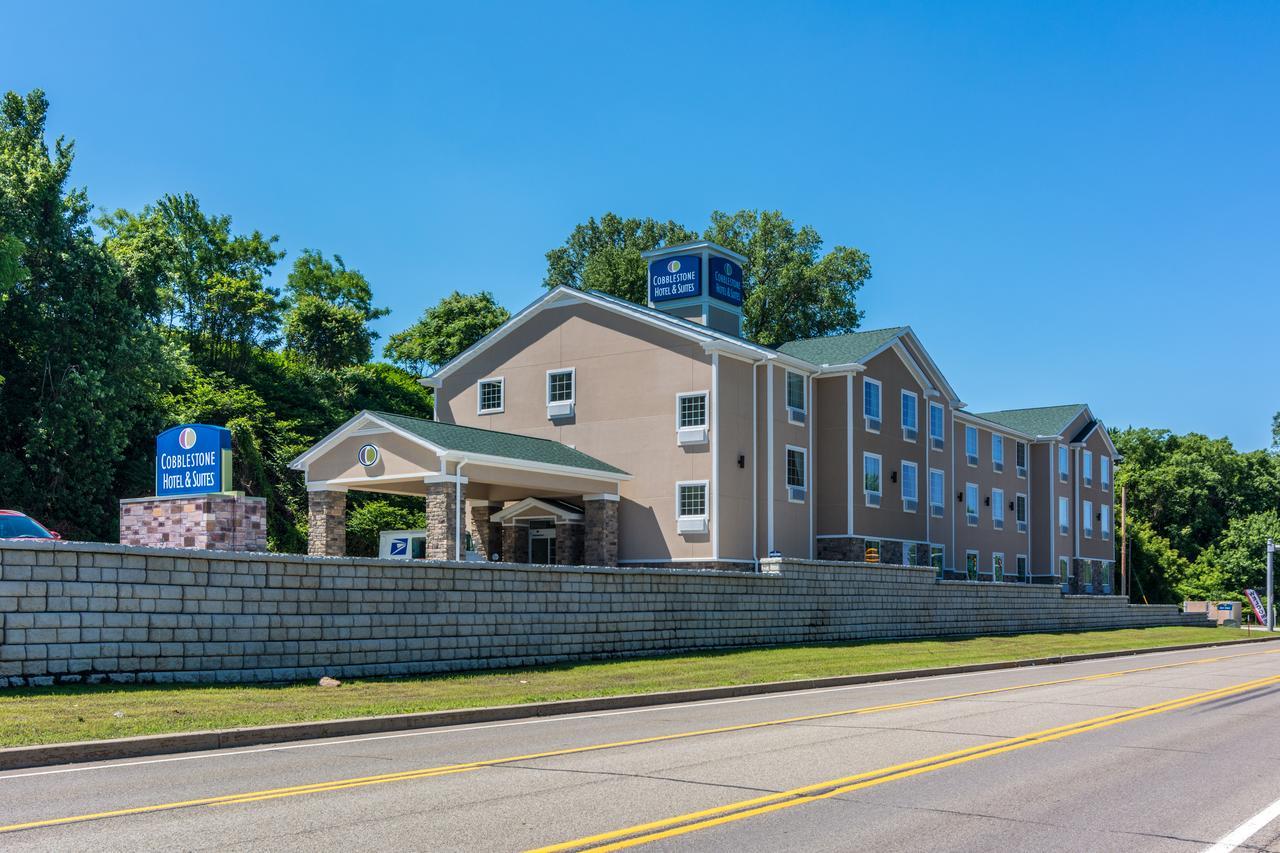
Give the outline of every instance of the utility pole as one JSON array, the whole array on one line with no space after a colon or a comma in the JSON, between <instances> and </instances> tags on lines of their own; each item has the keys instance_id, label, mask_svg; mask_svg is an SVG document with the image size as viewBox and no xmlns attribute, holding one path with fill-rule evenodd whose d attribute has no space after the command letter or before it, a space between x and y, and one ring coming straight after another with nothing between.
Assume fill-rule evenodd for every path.
<instances>
[{"instance_id":1,"label":"utility pole","mask_svg":"<svg viewBox=\"0 0 1280 853\"><path fill-rule=\"evenodd\" d=\"M1273 557L1275 550L1275 544L1272 538L1268 536L1267 544L1266 583L1267 605L1267 623L1266 630L1274 632L1276 623L1273 572Z\"/></svg>"}]
</instances>

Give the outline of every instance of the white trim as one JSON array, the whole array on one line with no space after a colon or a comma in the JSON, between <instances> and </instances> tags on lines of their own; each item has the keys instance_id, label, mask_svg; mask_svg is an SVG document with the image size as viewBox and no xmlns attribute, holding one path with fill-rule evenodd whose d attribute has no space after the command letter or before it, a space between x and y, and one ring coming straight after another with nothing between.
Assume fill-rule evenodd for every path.
<instances>
[{"instance_id":1,"label":"white trim","mask_svg":"<svg viewBox=\"0 0 1280 853\"><path fill-rule=\"evenodd\" d=\"M901 342L900 337L895 337L891 342L889 348L893 350L910 372L926 395L935 390L933 385L913 357Z\"/></svg>"},{"instance_id":2,"label":"white trim","mask_svg":"<svg viewBox=\"0 0 1280 853\"><path fill-rule=\"evenodd\" d=\"M966 525L972 527L978 527L980 524L981 512L981 494L979 484L970 482L966 482L964 492L964 510L966 517ZM970 488L972 488L975 497L974 504L974 520L970 521L969 504L969 499Z\"/></svg>"},{"instance_id":3,"label":"white trim","mask_svg":"<svg viewBox=\"0 0 1280 853\"><path fill-rule=\"evenodd\" d=\"M767 408L766 419L766 441L767 445L766 474L767 549L767 553L772 553L775 549L774 506L775 502L774 481L774 448L773 423L775 418L774 395L774 365L766 363L766 404Z\"/></svg>"},{"instance_id":4,"label":"white trim","mask_svg":"<svg viewBox=\"0 0 1280 853\"><path fill-rule=\"evenodd\" d=\"M964 432L963 451L966 458L966 463L969 467L976 468L980 462L980 435L976 425L964 424ZM970 430L974 437L974 454L969 453L969 440Z\"/></svg>"},{"instance_id":5,"label":"white trim","mask_svg":"<svg viewBox=\"0 0 1280 853\"><path fill-rule=\"evenodd\" d=\"M1006 510L1004 504L1004 489L993 487L990 492L991 510L991 514L993 529L1003 531L1005 527ZM996 525L997 513L996 514L997 505L999 508L999 526ZM998 492L1000 496L999 501L995 498Z\"/></svg>"},{"instance_id":6,"label":"white trim","mask_svg":"<svg viewBox=\"0 0 1280 853\"><path fill-rule=\"evenodd\" d=\"M421 481L425 484L437 484L442 483L453 484L456 479L455 475L442 472L436 473L432 473L422 476ZM462 482L465 484L469 482L469 478L462 478Z\"/></svg>"},{"instance_id":7,"label":"white trim","mask_svg":"<svg viewBox=\"0 0 1280 853\"><path fill-rule=\"evenodd\" d=\"M868 376L863 376L862 410L864 421L864 426L867 432L879 434L883 428L884 416L883 410L884 404L882 382ZM879 424L874 430L870 425L872 419L867 410L867 384L876 386L877 392L879 414L875 419Z\"/></svg>"},{"instance_id":8,"label":"white trim","mask_svg":"<svg viewBox=\"0 0 1280 853\"><path fill-rule=\"evenodd\" d=\"M751 551L755 565L758 571L759 533L758 503L760 487L758 462L759 458L758 433L758 379L757 364L751 364L752 413L751 436L752 451L751 484L752 507L751 528L752 534Z\"/></svg>"},{"instance_id":9,"label":"white trim","mask_svg":"<svg viewBox=\"0 0 1280 853\"><path fill-rule=\"evenodd\" d=\"M916 392L906 389L901 389L900 394L899 408L900 424L902 430L903 440L912 443L917 443L920 430L920 397ZM913 402L915 425L909 428L905 422L905 402L909 396ZM915 437L907 435L909 429L915 432Z\"/></svg>"},{"instance_id":10,"label":"white trim","mask_svg":"<svg viewBox=\"0 0 1280 853\"><path fill-rule=\"evenodd\" d=\"M505 412L505 377L501 376L487 377L476 381L476 415L485 415L500 414ZM487 383L497 383L499 387L500 406L493 409L485 409L481 408L483 396L483 390L482 386Z\"/></svg>"},{"instance_id":11,"label":"white trim","mask_svg":"<svg viewBox=\"0 0 1280 853\"><path fill-rule=\"evenodd\" d=\"M956 392L922 343L912 327L908 325L898 337L903 338L919 353L929 371L937 379L942 391L950 402L962 405Z\"/></svg>"},{"instance_id":12,"label":"white trim","mask_svg":"<svg viewBox=\"0 0 1280 853\"><path fill-rule=\"evenodd\" d=\"M706 390L696 391L680 392L676 394L675 423L677 435L683 430L700 428L707 431L711 422L711 393ZM704 398L703 424L699 425L691 425L685 428L681 424L681 406L682 400L700 396ZM713 366L716 362L717 356L713 354ZM713 390L717 382L713 376Z\"/></svg>"},{"instance_id":13,"label":"white trim","mask_svg":"<svg viewBox=\"0 0 1280 853\"><path fill-rule=\"evenodd\" d=\"M917 513L920 502L919 497L920 488L919 475L919 463L909 460L900 460L900 467L899 488L904 512ZM915 496L914 501L916 505L914 508L908 506L904 488L906 479L905 472L908 466L913 470L914 474Z\"/></svg>"},{"instance_id":14,"label":"white trim","mask_svg":"<svg viewBox=\"0 0 1280 853\"><path fill-rule=\"evenodd\" d=\"M854 497L855 493L854 436L854 374L850 373L846 375L847 443L847 529L851 537L854 529Z\"/></svg>"},{"instance_id":15,"label":"white trim","mask_svg":"<svg viewBox=\"0 0 1280 853\"><path fill-rule=\"evenodd\" d=\"M878 508L883 504L884 484L883 459L881 455L863 450L862 481L862 491L864 495L864 504L869 507ZM866 488L867 474L867 461L871 457L877 461L878 471L878 491L873 492ZM869 500L872 493L878 498L874 504Z\"/></svg>"},{"instance_id":16,"label":"white trim","mask_svg":"<svg viewBox=\"0 0 1280 853\"><path fill-rule=\"evenodd\" d=\"M710 450L712 461L711 484L708 490L708 501L713 493L717 499L708 506L710 515L712 558L718 560L719 556L719 527L718 523L719 485L719 457L720 451L718 405L719 389L719 353L714 351L711 355L711 392L708 397L706 414L710 433Z\"/></svg>"},{"instance_id":17,"label":"white trim","mask_svg":"<svg viewBox=\"0 0 1280 853\"><path fill-rule=\"evenodd\" d=\"M929 445L931 449L936 452L944 452L947 446L946 433L946 408L943 404L933 401L928 401L928 407L929 411L928 428ZM942 443L941 447L934 446L934 437L932 433L932 413L936 409L942 413L941 424L942 434L939 438Z\"/></svg>"},{"instance_id":18,"label":"white trim","mask_svg":"<svg viewBox=\"0 0 1280 853\"><path fill-rule=\"evenodd\" d=\"M506 507L490 516L490 521L505 524L509 518L515 521L514 517L531 508L536 508L545 512L545 516L533 516L528 520L546 518L562 523L580 523L584 521L585 513L554 505L534 497L530 497Z\"/></svg>"},{"instance_id":19,"label":"white trim","mask_svg":"<svg viewBox=\"0 0 1280 853\"><path fill-rule=\"evenodd\" d=\"M1073 516L1080 511L1080 471L1079 448L1072 446L1070 453L1074 460L1075 475L1073 479L1074 491L1074 498L1072 504L1072 512ZM1081 547L1080 543L1081 533L1081 525L1078 518L1074 518L1074 548L1073 559L1081 559Z\"/></svg>"},{"instance_id":20,"label":"white trim","mask_svg":"<svg viewBox=\"0 0 1280 853\"><path fill-rule=\"evenodd\" d=\"M335 492L348 493L348 487L340 485L335 486L332 481L314 481L306 483L306 490L309 492L331 491ZM412 480L397 480L397 482L412 482ZM139 500L146 500L146 498L136 499Z\"/></svg>"},{"instance_id":21,"label":"white trim","mask_svg":"<svg viewBox=\"0 0 1280 853\"><path fill-rule=\"evenodd\" d=\"M674 483L675 519L677 523L677 531L680 535L689 534L701 534L707 532L711 499L709 481L705 480L687 480ZM680 496L682 488L701 486L703 490L703 512L700 514L682 515Z\"/></svg>"},{"instance_id":22,"label":"white trim","mask_svg":"<svg viewBox=\"0 0 1280 853\"><path fill-rule=\"evenodd\" d=\"M933 511L934 505L932 501L932 476L935 472L942 477L942 485L940 498L941 502L938 506L942 510L942 514L945 514L946 506L947 492L946 475L944 469L928 467L929 477L929 498L930 516L933 516Z\"/></svg>"},{"instance_id":23,"label":"white trim","mask_svg":"<svg viewBox=\"0 0 1280 853\"><path fill-rule=\"evenodd\" d=\"M576 378L576 367L560 367L546 370L545 393L548 419L554 419L571 417L575 414L577 385ZM570 399L551 401L551 377L568 373L570 377Z\"/></svg>"},{"instance_id":24,"label":"white trim","mask_svg":"<svg viewBox=\"0 0 1280 853\"><path fill-rule=\"evenodd\" d=\"M784 378L784 401L788 423L795 425L805 426L810 419L809 414L809 397L808 378L806 374L786 367ZM800 378L803 398L802 406L798 408L792 406L789 391L791 383L790 378L794 375ZM797 421L793 416L793 412L799 412L803 419Z\"/></svg>"},{"instance_id":25,"label":"white trim","mask_svg":"<svg viewBox=\"0 0 1280 853\"><path fill-rule=\"evenodd\" d=\"M620 497L618 494L608 493L594 493L590 494L585 494L582 496L584 501L605 501L616 502L620 501Z\"/></svg>"},{"instance_id":26,"label":"white trim","mask_svg":"<svg viewBox=\"0 0 1280 853\"><path fill-rule=\"evenodd\" d=\"M784 475L787 489L788 502L800 504L808 502L809 492L808 450L804 447L786 444L784 452L784 461L786 468ZM789 476L790 472L789 459L791 451L800 452L802 459L801 475L804 480L804 485L796 487L791 484ZM791 499L791 488L799 488L804 490L806 496L800 500Z\"/></svg>"},{"instance_id":27,"label":"white trim","mask_svg":"<svg viewBox=\"0 0 1280 853\"><path fill-rule=\"evenodd\" d=\"M455 561L463 562L465 556L463 549L463 506L465 502L465 496L463 488L465 478L461 477L461 472L466 463L465 461L460 461L455 464L455 470L454 474L455 484Z\"/></svg>"},{"instance_id":28,"label":"white trim","mask_svg":"<svg viewBox=\"0 0 1280 853\"><path fill-rule=\"evenodd\" d=\"M809 449L814 447L813 432L816 415L816 390L814 386L815 380L812 376L806 376L805 381L807 410L806 414L807 426L807 446L805 454L806 477L806 497L808 501L808 559L813 560L815 556L815 521L814 517L816 500L812 499L816 496L816 486L812 485L813 481Z\"/></svg>"}]
</instances>

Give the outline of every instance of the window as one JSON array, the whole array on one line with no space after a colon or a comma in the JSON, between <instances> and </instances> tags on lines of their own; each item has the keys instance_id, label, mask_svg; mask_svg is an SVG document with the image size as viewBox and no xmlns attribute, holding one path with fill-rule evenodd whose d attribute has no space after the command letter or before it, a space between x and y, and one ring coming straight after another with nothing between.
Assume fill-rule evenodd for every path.
<instances>
[{"instance_id":1,"label":"window","mask_svg":"<svg viewBox=\"0 0 1280 853\"><path fill-rule=\"evenodd\" d=\"M978 432L976 428L972 426L965 426L965 445L967 461L970 466L976 466L978 463Z\"/></svg>"},{"instance_id":2,"label":"window","mask_svg":"<svg viewBox=\"0 0 1280 853\"><path fill-rule=\"evenodd\" d=\"M676 515L682 519L705 519L707 515L707 484L704 479L694 483L676 483Z\"/></svg>"},{"instance_id":3,"label":"window","mask_svg":"<svg viewBox=\"0 0 1280 853\"><path fill-rule=\"evenodd\" d=\"M1001 583L1004 579L1004 557L1003 553L994 553L992 556L992 567L993 581Z\"/></svg>"},{"instance_id":4,"label":"window","mask_svg":"<svg viewBox=\"0 0 1280 853\"><path fill-rule=\"evenodd\" d=\"M1059 557L1059 574L1061 579L1064 583L1069 580L1070 570L1070 560L1066 557Z\"/></svg>"},{"instance_id":5,"label":"window","mask_svg":"<svg viewBox=\"0 0 1280 853\"><path fill-rule=\"evenodd\" d=\"M1004 471L1004 449L1003 436L992 433L992 456L993 470L998 473Z\"/></svg>"},{"instance_id":6,"label":"window","mask_svg":"<svg viewBox=\"0 0 1280 853\"><path fill-rule=\"evenodd\" d=\"M1093 456L1092 452L1088 450L1083 450L1083 484L1088 487L1091 487L1093 483Z\"/></svg>"},{"instance_id":7,"label":"window","mask_svg":"<svg viewBox=\"0 0 1280 853\"><path fill-rule=\"evenodd\" d=\"M1027 444L1021 441L1017 441L1015 447L1015 452L1016 476L1025 479L1027 476Z\"/></svg>"},{"instance_id":8,"label":"window","mask_svg":"<svg viewBox=\"0 0 1280 853\"><path fill-rule=\"evenodd\" d=\"M705 392L690 394L682 394L677 397L678 411L678 429L707 427L707 396Z\"/></svg>"},{"instance_id":9,"label":"window","mask_svg":"<svg viewBox=\"0 0 1280 853\"><path fill-rule=\"evenodd\" d=\"M967 483L965 489L965 502L967 522L970 526L977 526L979 519L979 492L977 484L971 483Z\"/></svg>"},{"instance_id":10,"label":"window","mask_svg":"<svg viewBox=\"0 0 1280 853\"><path fill-rule=\"evenodd\" d=\"M1025 583L1029 582L1028 565L1028 559L1026 555L1020 554L1016 556L1016 569L1018 582Z\"/></svg>"},{"instance_id":11,"label":"window","mask_svg":"<svg viewBox=\"0 0 1280 853\"><path fill-rule=\"evenodd\" d=\"M901 423L904 439L913 442L917 440L918 430L918 397L914 392L903 390L901 394Z\"/></svg>"},{"instance_id":12,"label":"window","mask_svg":"<svg viewBox=\"0 0 1280 853\"><path fill-rule=\"evenodd\" d=\"M806 496L807 470L806 460L807 452L802 448L786 446L786 478L788 490L788 499L793 502L803 502Z\"/></svg>"},{"instance_id":13,"label":"window","mask_svg":"<svg viewBox=\"0 0 1280 853\"><path fill-rule=\"evenodd\" d=\"M548 403L569 402L574 401L574 370L559 370L548 372Z\"/></svg>"},{"instance_id":14,"label":"window","mask_svg":"<svg viewBox=\"0 0 1280 853\"><path fill-rule=\"evenodd\" d=\"M918 467L916 463L903 460L902 467L901 488L904 512L916 512L918 505Z\"/></svg>"},{"instance_id":15,"label":"window","mask_svg":"<svg viewBox=\"0 0 1280 853\"><path fill-rule=\"evenodd\" d=\"M1058 472L1059 480L1064 483L1068 481L1069 471L1068 449L1066 445L1058 445Z\"/></svg>"},{"instance_id":16,"label":"window","mask_svg":"<svg viewBox=\"0 0 1280 853\"><path fill-rule=\"evenodd\" d=\"M966 569L966 576L968 580L975 581L978 579L978 559L979 555L977 551L966 551L965 565Z\"/></svg>"},{"instance_id":17,"label":"window","mask_svg":"<svg viewBox=\"0 0 1280 853\"><path fill-rule=\"evenodd\" d=\"M945 558L945 551L943 546L933 545L930 549L930 564L936 571L939 578L943 577Z\"/></svg>"},{"instance_id":18,"label":"window","mask_svg":"<svg viewBox=\"0 0 1280 853\"><path fill-rule=\"evenodd\" d=\"M1103 503L1100 507L1101 522L1100 520L1100 535L1103 540L1110 540L1112 529L1111 516L1111 506Z\"/></svg>"},{"instance_id":19,"label":"window","mask_svg":"<svg viewBox=\"0 0 1280 853\"><path fill-rule=\"evenodd\" d=\"M1015 499L1015 515L1017 532L1022 533L1026 533L1028 528L1027 517L1027 495L1018 492Z\"/></svg>"},{"instance_id":20,"label":"window","mask_svg":"<svg viewBox=\"0 0 1280 853\"><path fill-rule=\"evenodd\" d=\"M945 427L945 415L943 405L931 401L929 405L929 428L931 445L934 450L942 450L945 445L944 431Z\"/></svg>"},{"instance_id":21,"label":"window","mask_svg":"<svg viewBox=\"0 0 1280 853\"><path fill-rule=\"evenodd\" d=\"M1082 502L1082 511L1083 533L1086 538L1092 538L1094 527L1093 502L1086 500Z\"/></svg>"},{"instance_id":22,"label":"window","mask_svg":"<svg viewBox=\"0 0 1280 853\"><path fill-rule=\"evenodd\" d=\"M871 432L879 432L881 425L881 383L871 378L864 378L863 382L864 392L864 416L866 429Z\"/></svg>"},{"instance_id":23,"label":"window","mask_svg":"<svg viewBox=\"0 0 1280 853\"><path fill-rule=\"evenodd\" d=\"M485 414L500 413L504 411L504 379L500 377L481 380L478 384L477 397L477 414Z\"/></svg>"},{"instance_id":24,"label":"window","mask_svg":"<svg viewBox=\"0 0 1280 853\"><path fill-rule=\"evenodd\" d=\"M945 487L945 480L944 471L937 469L930 469L929 476L929 493L931 514L935 517L942 517L944 513Z\"/></svg>"},{"instance_id":25,"label":"window","mask_svg":"<svg viewBox=\"0 0 1280 853\"><path fill-rule=\"evenodd\" d=\"M1100 457L1099 463L1100 467L1100 478L1101 488L1109 490L1111 487L1111 461L1110 457L1105 455Z\"/></svg>"},{"instance_id":26,"label":"window","mask_svg":"<svg viewBox=\"0 0 1280 853\"><path fill-rule=\"evenodd\" d=\"M1058 503L1059 531L1061 535L1069 535L1069 505L1068 498L1064 496L1059 496Z\"/></svg>"},{"instance_id":27,"label":"window","mask_svg":"<svg viewBox=\"0 0 1280 853\"><path fill-rule=\"evenodd\" d=\"M876 507L880 506L882 480L881 475L881 456L870 453L864 453L864 489L865 499L868 506Z\"/></svg>"},{"instance_id":28,"label":"window","mask_svg":"<svg viewBox=\"0 0 1280 853\"><path fill-rule=\"evenodd\" d=\"M1004 515L1005 511L1004 502L1004 494L1002 489L993 489L991 493L992 516L993 526L996 530L1004 530Z\"/></svg>"},{"instance_id":29,"label":"window","mask_svg":"<svg viewBox=\"0 0 1280 853\"><path fill-rule=\"evenodd\" d=\"M804 424L806 411L806 379L804 375L787 370L786 375L786 402L789 422L799 424Z\"/></svg>"}]
</instances>

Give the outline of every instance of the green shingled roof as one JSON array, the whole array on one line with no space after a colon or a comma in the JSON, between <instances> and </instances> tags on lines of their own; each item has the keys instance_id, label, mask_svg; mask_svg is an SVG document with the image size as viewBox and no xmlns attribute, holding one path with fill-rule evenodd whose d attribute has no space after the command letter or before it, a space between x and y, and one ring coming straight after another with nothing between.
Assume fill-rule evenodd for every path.
<instances>
[{"instance_id":1,"label":"green shingled roof","mask_svg":"<svg viewBox=\"0 0 1280 853\"><path fill-rule=\"evenodd\" d=\"M1085 403L1043 407L1005 410L975 414L979 417L1033 436L1050 435L1060 435L1084 408Z\"/></svg>"},{"instance_id":2,"label":"green shingled roof","mask_svg":"<svg viewBox=\"0 0 1280 853\"><path fill-rule=\"evenodd\" d=\"M886 344L905 331L906 327L887 328L792 341L778 347L779 352L818 365L848 364L860 361Z\"/></svg>"},{"instance_id":3,"label":"green shingled roof","mask_svg":"<svg viewBox=\"0 0 1280 853\"><path fill-rule=\"evenodd\" d=\"M372 411L370 414L446 450L487 455L531 462L571 467L627 476L622 470L556 441L503 432L432 421L389 413Z\"/></svg>"}]
</instances>

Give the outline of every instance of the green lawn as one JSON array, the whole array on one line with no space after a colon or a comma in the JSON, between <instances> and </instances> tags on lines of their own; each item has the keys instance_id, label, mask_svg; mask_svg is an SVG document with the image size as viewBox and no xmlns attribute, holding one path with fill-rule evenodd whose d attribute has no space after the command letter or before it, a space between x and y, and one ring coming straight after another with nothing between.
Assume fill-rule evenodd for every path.
<instances>
[{"instance_id":1,"label":"green lawn","mask_svg":"<svg viewBox=\"0 0 1280 853\"><path fill-rule=\"evenodd\" d=\"M348 680L336 688L320 688L313 683L240 686L69 685L56 687L0 689L0 747L268 724L462 708L854 674L1226 640L1244 636L1243 630L1172 627L1068 633L770 647L413 678Z\"/></svg>"}]
</instances>

